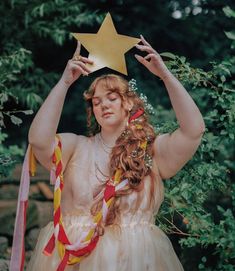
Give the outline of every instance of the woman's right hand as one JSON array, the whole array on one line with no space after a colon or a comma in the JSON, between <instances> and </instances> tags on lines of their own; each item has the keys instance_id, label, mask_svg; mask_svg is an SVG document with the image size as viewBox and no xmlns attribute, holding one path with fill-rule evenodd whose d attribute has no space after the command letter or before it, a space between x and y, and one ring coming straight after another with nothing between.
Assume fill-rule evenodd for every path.
<instances>
[{"instance_id":1,"label":"woman's right hand","mask_svg":"<svg viewBox=\"0 0 235 271\"><path fill-rule=\"evenodd\" d=\"M81 45L79 41L77 43L77 47L74 54L73 58L69 60L64 71L62 76L61 79L67 86L69 86L74 82L82 75L86 76L91 72L89 68L85 65L88 63L91 64L94 62L85 57L80 56L80 53Z\"/></svg>"}]
</instances>

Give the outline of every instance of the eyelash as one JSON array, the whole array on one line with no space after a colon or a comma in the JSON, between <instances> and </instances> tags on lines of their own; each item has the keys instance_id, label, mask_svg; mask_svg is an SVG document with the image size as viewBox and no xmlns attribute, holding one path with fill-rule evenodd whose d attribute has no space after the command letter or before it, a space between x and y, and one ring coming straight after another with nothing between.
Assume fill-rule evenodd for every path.
<instances>
[{"instance_id":1,"label":"eyelash","mask_svg":"<svg viewBox=\"0 0 235 271\"><path fill-rule=\"evenodd\" d=\"M111 97L107 98L111 101L115 101L117 98L118 97L109 98ZM98 106L100 104L100 100L99 102L93 104L93 106Z\"/></svg>"}]
</instances>

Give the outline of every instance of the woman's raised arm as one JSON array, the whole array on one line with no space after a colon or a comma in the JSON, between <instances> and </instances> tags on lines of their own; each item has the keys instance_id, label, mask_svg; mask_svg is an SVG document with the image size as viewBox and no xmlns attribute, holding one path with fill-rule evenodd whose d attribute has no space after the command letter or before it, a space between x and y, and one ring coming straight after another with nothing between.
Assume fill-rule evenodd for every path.
<instances>
[{"instance_id":1,"label":"woman's raised arm","mask_svg":"<svg viewBox=\"0 0 235 271\"><path fill-rule=\"evenodd\" d=\"M68 90L71 84L80 77L81 74L88 75L90 71L85 64L88 63L93 63L85 57L80 57L80 43L78 42L76 50L73 59L70 59L67 64L62 76L58 82L52 90L46 99L37 113L31 125L28 136L30 145L32 145L34 153L37 158L46 168L51 169L51 158L53 151L53 145L65 98ZM76 142L76 135L68 133L64 134L61 134L62 143L63 147L63 162L67 162L74 149L74 145Z\"/></svg>"},{"instance_id":2,"label":"woman's raised arm","mask_svg":"<svg viewBox=\"0 0 235 271\"><path fill-rule=\"evenodd\" d=\"M205 129L205 125L201 113L191 97L182 85L172 74L167 68L161 57L141 35L141 38L143 45L136 45L137 48L148 53L146 57L143 57L136 55L137 60L141 63L154 74L162 79L166 88L179 125L179 128L171 134L164 134L157 137L154 143L155 157L161 175L164 180L175 175L195 153L200 143L202 135Z\"/></svg>"}]
</instances>

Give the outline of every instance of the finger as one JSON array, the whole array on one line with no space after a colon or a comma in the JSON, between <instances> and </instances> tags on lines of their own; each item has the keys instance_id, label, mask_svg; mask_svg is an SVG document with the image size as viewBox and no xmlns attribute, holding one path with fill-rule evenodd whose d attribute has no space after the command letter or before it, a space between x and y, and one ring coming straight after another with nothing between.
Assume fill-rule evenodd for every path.
<instances>
[{"instance_id":1,"label":"finger","mask_svg":"<svg viewBox=\"0 0 235 271\"><path fill-rule=\"evenodd\" d=\"M77 65L82 67L83 69L89 73L92 71L86 66L87 65L80 61L73 61L73 63Z\"/></svg>"},{"instance_id":2,"label":"finger","mask_svg":"<svg viewBox=\"0 0 235 271\"><path fill-rule=\"evenodd\" d=\"M150 54L149 54L143 58L147 59L145 60L148 60L152 58L157 58L155 57L159 58L159 54L157 53L153 53L155 54L152 53Z\"/></svg>"},{"instance_id":3,"label":"finger","mask_svg":"<svg viewBox=\"0 0 235 271\"><path fill-rule=\"evenodd\" d=\"M71 64L71 70L74 71L78 71L82 73L80 74L86 75L90 74L86 71L80 66L75 64Z\"/></svg>"},{"instance_id":4,"label":"finger","mask_svg":"<svg viewBox=\"0 0 235 271\"><path fill-rule=\"evenodd\" d=\"M93 64L94 63L93 60L89 59L85 57L82 57L81 55L80 60L81 61L86 63Z\"/></svg>"},{"instance_id":5,"label":"finger","mask_svg":"<svg viewBox=\"0 0 235 271\"><path fill-rule=\"evenodd\" d=\"M150 46L152 49L152 46L147 42L143 36L144 35L140 35L142 43L145 45Z\"/></svg>"},{"instance_id":6,"label":"finger","mask_svg":"<svg viewBox=\"0 0 235 271\"><path fill-rule=\"evenodd\" d=\"M142 64L147 67L149 65L149 61L146 60L146 59L139 55L135 54L136 59Z\"/></svg>"},{"instance_id":7,"label":"finger","mask_svg":"<svg viewBox=\"0 0 235 271\"><path fill-rule=\"evenodd\" d=\"M81 45L82 44L78 41L77 40L77 45L76 49L74 53L74 57L76 55L80 55Z\"/></svg>"},{"instance_id":8,"label":"finger","mask_svg":"<svg viewBox=\"0 0 235 271\"><path fill-rule=\"evenodd\" d=\"M80 55L74 55L72 59L70 60L76 62L77 61L84 62L85 63L92 64L95 62L93 60L86 58L88 57L83 57Z\"/></svg>"},{"instance_id":9,"label":"finger","mask_svg":"<svg viewBox=\"0 0 235 271\"><path fill-rule=\"evenodd\" d=\"M155 50L153 48L146 45L141 45L137 44L135 47L140 50L143 51L145 51L149 53L155 53Z\"/></svg>"}]
</instances>

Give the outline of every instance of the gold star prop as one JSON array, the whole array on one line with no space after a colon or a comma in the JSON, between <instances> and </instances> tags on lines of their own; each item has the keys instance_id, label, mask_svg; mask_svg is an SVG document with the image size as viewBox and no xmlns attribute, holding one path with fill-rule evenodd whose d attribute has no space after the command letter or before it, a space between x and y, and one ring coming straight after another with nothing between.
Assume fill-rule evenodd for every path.
<instances>
[{"instance_id":1,"label":"gold star prop","mask_svg":"<svg viewBox=\"0 0 235 271\"><path fill-rule=\"evenodd\" d=\"M127 75L127 71L125 59L125 53L137 44L140 40L140 39L118 34L113 23L110 13L108 13L105 18L100 28L96 34L82 33L71 33L75 38L80 41L82 45L86 48L89 53L88 58L92 60L94 64L86 64L92 72L96 71L105 67L115 70L126 75Z\"/></svg>"}]
</instances>

